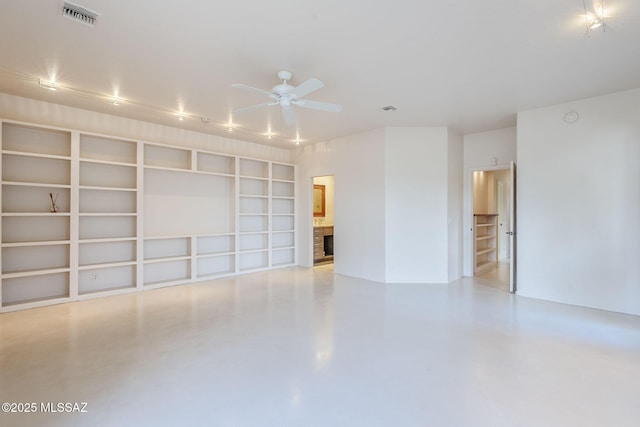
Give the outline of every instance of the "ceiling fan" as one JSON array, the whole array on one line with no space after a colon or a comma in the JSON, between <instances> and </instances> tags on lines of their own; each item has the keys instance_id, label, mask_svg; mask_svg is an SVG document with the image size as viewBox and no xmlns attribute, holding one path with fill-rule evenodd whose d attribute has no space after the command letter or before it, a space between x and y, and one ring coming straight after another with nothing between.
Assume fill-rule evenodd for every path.
<instances>
[{"instance_id":1,"label":"ceiling fan","mask_svg":"<svg viewBox=\"0 0 640 427\"><path fill-rule=\"evenodd\" d=\"M255 92L268 96L272 101L238 109L232 112L237 113L269 106L280 105L286 125L291 125L295 123L295 114L293 106L308 108L329 112L339 112L343 109L341 105L329 103L300 99L305 96L325 86L321 81L315 78L311 78L296 87L292 86L287 83L292 77L292 73L288 71L278 71L277 76L282 82L271 89L271 92L243 84L233 84L232 87Z\"/></svg>"}]
</instances>

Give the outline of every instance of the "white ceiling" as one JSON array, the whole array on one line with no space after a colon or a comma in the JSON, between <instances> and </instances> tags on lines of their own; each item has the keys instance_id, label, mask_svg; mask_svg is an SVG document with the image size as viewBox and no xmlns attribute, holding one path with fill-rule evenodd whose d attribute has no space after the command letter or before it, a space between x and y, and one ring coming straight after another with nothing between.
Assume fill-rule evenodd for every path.
<instances>
[{"instance_id":1,"label":"white ceiling","mask_svg":"<svg viewBox=\"0 0 640 427\"><path fill-rule=\"evenodd\" d=\"M517 111L628 89L640 87L640 2L631 0L607 1L607 32L597 30L587 37L582 0L491 0L479 1L371 0L363 1L333 0L235 0L226 2L206 0L76 0L78 4L102 13L93 29L63 17L61 0L13 0L0 4L0 91L17 95L226 136L230 110L266 101L260 95L230 87L232 83L243 83L268 90L278 82L276 72L281 69L293 71L293 86L313 76L323 81L326 86L306 98L344 105L341 114L299 109L297 127L285 127L277 107L237 114L232 120L237 126L232 135L237 138L292 148L297 133L304 143L326 140L384 126L450 126L465 134L515 125ZM54 79L61 87L56 93L38 88L37 79ZM116 91L123 100L118 107L109 101ZM381 112L381 107L392 104L399 108L394 112ZM182 122L176 119L181 105L187 117ZM275 135L271 141L264 137L269 125ZM204 115L212 120L207 126L199 120Z\"/></svg>"}]
</instances>

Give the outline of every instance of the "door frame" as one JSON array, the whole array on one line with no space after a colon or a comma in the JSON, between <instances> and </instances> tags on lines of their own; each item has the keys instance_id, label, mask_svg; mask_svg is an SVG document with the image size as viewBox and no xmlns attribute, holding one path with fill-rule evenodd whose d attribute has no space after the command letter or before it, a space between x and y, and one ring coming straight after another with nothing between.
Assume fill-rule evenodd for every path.
<instances>
[{"instance_id":1,"label":"door frame","mask_svg":"<svg viewBox=\"0 0 640 427\"><path fill-rule=\"evenodd\" d=\"M463 275L469 277L474 275L473 266L473 173L478 171L499 171L504 170L511 171L511 164L502 164L493 166L474 166L466 168L464 173L463 194ZM511 252L515 249L511 247Z\"/></svg>"},{"instance_id":2,"label":"door frame","mask_svg":"<svg viewBox=\"0 0 640 427\"><path fill-rule=\"evenodd\" d=\"M313 200L315 180L316 178L331 177L333 178L333 198L332 203L334 207L333 216L333 220L334 234L335 236L335 220L336 216L335 211L335 182L336 180L335 173L328 173L324 174L313 174L310 178L310 184L311 194L309 199L310 211L310 215L306 220L310 227L309 239L310 243L310 267L315 267L314 252L314 236L315 218L313 214L314 210L313 204L314 200ZM333 262L335 266L335 251L334 249Z\"/></svg>"}]
</instances>

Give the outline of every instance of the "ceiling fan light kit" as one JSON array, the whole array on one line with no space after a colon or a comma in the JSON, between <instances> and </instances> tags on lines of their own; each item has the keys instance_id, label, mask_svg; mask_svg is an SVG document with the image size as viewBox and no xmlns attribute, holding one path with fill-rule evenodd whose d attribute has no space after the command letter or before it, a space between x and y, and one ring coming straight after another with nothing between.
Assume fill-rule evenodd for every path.
<instances>
[{"instance_id":1,"label":"ceiling fan light kit","mask_svg":"<svg viewBox=\"0 0 640 427\"><path fill-rule=\"evenodd\" d=\"M292 125L296 122L295 113L292 106L296 106L328 112L339 112L343 109L341 105L329 103L300 99L305 96L325 86L321 81L315 78L311 78L296 87L288 84L292 77L291 71L282 70L277 73L278 78L282 82L274 87L270 91L264 90L243 84L232 84L233 87L262 94L272 99L272 101L260 104L250 106L234 110L234 114L260 108L271 106L280 105L284 120L286 125Z\"/></svg>"},{"instance_id":2,"label":"ceiling fan light kit","mask_svg":"<svg viewBox=\"0 0 640 427\"><path fill-rule=\"evenodd\" d=\"M585 0L583 0L583 4L586 27L587 27L587 34L589 38L593 29L602 28L602 32L606 32L605 17L605 4L604 0L601 0L599 8L594 7L593 11L588 10Z\"/></svg>"}]
</instances>

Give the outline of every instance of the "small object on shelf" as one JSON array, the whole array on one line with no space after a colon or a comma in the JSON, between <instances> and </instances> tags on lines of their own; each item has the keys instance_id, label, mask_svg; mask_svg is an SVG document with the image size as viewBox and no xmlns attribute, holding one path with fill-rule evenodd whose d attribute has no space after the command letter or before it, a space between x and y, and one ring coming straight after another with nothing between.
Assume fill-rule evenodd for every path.
<instances>
[{"instance_id":1,"label":"small object on shelf","mask_svg":"<svg viewBox=\"0 0 640 427\"><path fill-rule=\"evenodd\" d=\"M56 203L59 195L60 194L56 193L55 199L52 193L49 193L49 195L51 202L50 209L49 209L51 213L55 213L58 212L58 207Z\"/></svg>"}]
</instances>

